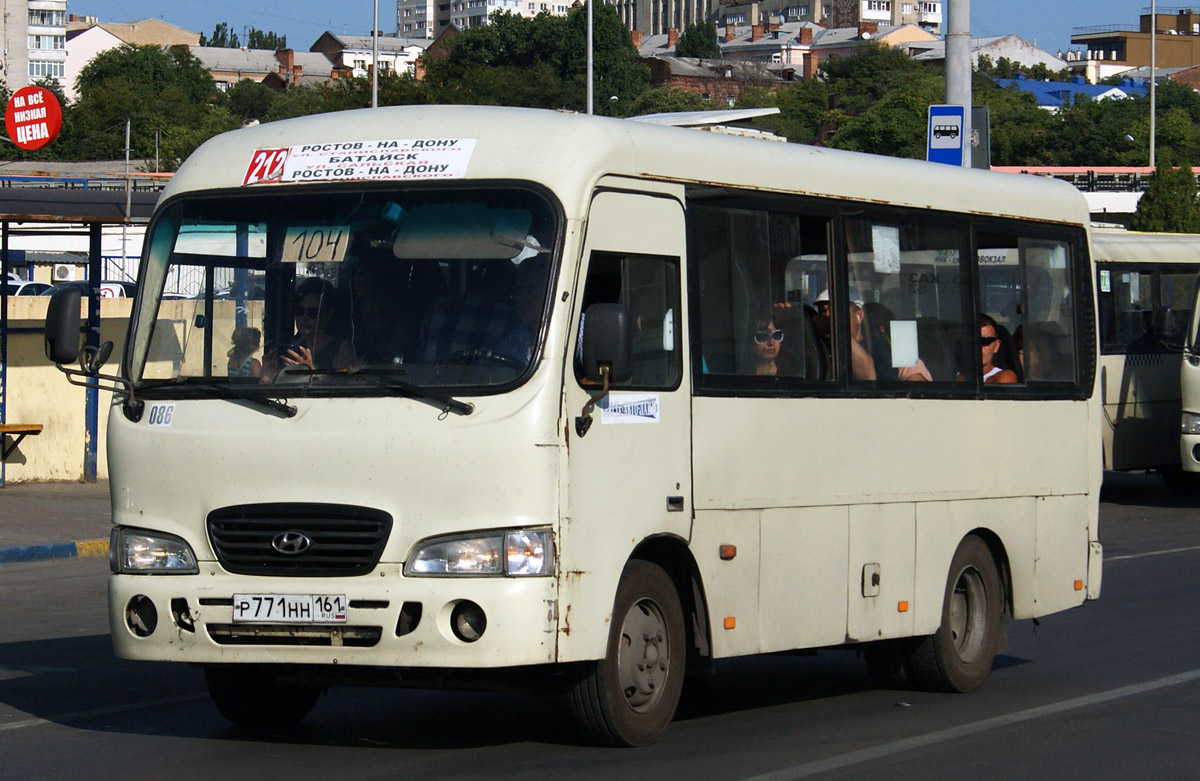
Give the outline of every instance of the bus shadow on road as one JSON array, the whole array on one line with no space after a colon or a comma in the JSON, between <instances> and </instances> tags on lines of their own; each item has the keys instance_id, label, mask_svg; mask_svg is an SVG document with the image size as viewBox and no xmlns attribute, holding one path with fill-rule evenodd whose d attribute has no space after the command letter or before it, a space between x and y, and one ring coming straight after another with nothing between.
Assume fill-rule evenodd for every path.
<instances>
[{"instance_id":1,"label":"bus shadow on road","mask_svg":"<svg viewBox=\"0 0 1200 781\"><path fill-rule=\"evenodd\" d=\"M267 730L242 728L229 724L210 703L200 670L179 664L117 660L107 635L88 636L0 644L0 703L29 717L16 716L16 723L35 719L79 729L152 737L181 737L270 744L422 750L470 749L526 743L587 745L574 723L564 695L352 687L333 687L323 696L307 719L292 728ZM852 650L835 650L809 654L774 654L717 661L715 675L686 681L675 722L686 722L741 712L863 694L876 690L862 658ZM1028 659L999 656L995 668L1024 664Z\"/></svg>"}]
</instances>

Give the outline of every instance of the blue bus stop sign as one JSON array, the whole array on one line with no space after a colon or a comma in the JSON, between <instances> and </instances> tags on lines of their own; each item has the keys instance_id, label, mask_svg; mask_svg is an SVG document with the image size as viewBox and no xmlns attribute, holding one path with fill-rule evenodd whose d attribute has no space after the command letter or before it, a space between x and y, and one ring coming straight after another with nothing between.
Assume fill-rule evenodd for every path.
<instances>
[{"instance_id":1,"label":"blue bus stop sign","mask_svg":"<svg viewBox=\"0 0 1200 781\"><path fill-rule=\"evenodd\" d=\"M956 105L930 105L928 115L927 160L931 162L943 163L961 167L963 163L964 140L963 136L964 116L964 107Z\"/></svg>"}]
</instances>

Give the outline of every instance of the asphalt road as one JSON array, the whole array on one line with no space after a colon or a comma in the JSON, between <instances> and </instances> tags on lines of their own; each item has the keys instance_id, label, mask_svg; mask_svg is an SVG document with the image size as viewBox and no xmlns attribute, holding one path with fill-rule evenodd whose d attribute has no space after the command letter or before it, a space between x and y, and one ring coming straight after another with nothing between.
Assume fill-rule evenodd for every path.
<instances>
[{"instance_id":1,"label":"asphalt road","mask_svg":"<svg viewBox=\"0 0 1200 781\"><path fill-rule=\"evenodd\" d=\"M610 778L621 776L721 779L768 778L1016 778L1183 777L1200 773L1200 613L1200 497L1171 497L1154 478L1114 476L1107 483L1101 513L1106 559L1102 597L1078 610L1009 626L1009 645L982 689L967 696L874 690L862 662L850 651L823 652L815 656L772 656L722 662L715 678L687 686L677 719L659 744L634 751L580 747L564 705L554 698L491 694L334 688L301 726L284 733L249 733L233 728L210 706L199 671L180 665L125 662L112 657L105 615L104 558L0 566L0 775L6 779L55 777L124 778L200 777L393 778Z\"/></svg>"}]
</instances>

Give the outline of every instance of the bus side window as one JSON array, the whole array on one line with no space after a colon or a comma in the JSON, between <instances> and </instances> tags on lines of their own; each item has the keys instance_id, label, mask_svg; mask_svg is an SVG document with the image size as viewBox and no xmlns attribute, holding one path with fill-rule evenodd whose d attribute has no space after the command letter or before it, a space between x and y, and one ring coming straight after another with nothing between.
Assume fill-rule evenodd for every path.
<instances>
[{"instance_id":1,"label":"bus side window","mask_svg":"<svg viewBox=\"0 0 1200 781\"><path fill-rule=\"evenodd\" d=\"M699 341L700 377L713 379L713 386L752 391L774 391L780 381L827 381L834 378L829 356L827 319L818 318L817 298L829 286L829 218L796 211L771 210L733 199L720 203L692 202L688 209L689 245L699 295L694 300L699 328L692 336Z\"/></svg>"},{"instance_id":2,"label":"bus side window","mask_svg":"<svg viewBox=\"0 0 1200 781\"><path fill-rule=\"evenodd\" d=\"M619 388L654 389L671 389L677 386L681 375L681 348L679 343L680 283L678 258L599 252L594 252L590 259L582 306L583 317L575 348L575 373L578 381L583 382L582 361L582 338L588 306L600 303L618 303L629 307L634 325L633 344L633 374L629 381L614 385Z\"/></svg>"},{"instance_id":3,"label":"bus side window","mask_svg":"<svg viewBox=\"0 0 1200 781\"><path fill-rule=\"evenodd\" d=\"M966 233L963 225L934 216L904 215L900 220L888 214L874 220L856 216L845 219L849 285L849 330L845 335L853 353L864 349L870 356L875 376L868 379L856 368L854 380L881 382L905 382L916 381L956 383L963 370L965 292L963 288Z\"/></svg>"},{"instance_id":4,"label":"bus side window","mask_svg":"<svg viewBox=\"0 0 1200 781\"><path fill-rule=\"evenodd\" d=\"M978 242L978 261L980 269L980 310L996 320L998 333L1004 332L1011 336L1017 356L998 354L995 359L996 366L1016 372L1025 384L1075 382L1077 359L1073 305L1074 282L1072 245L1068 241L981 232Z\"/></svg>"}]
</instances>

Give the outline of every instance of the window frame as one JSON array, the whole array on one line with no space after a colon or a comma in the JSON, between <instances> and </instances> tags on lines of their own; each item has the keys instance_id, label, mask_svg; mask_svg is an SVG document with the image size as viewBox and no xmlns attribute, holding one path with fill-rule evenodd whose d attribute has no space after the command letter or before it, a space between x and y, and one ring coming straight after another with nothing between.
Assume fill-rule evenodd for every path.
<instances>
[{"instance_id":1,"label":"window frame","mask_svg":"<svg viewBox=\"0 0 1200 781\"><path fill-rule=\"evenodd\" d=\"M1085 226L1052 223L810 196L760 192L729 187L690 186L685 201L688 241L689 344L693 395L709 397L809 397L981 399L990 398L1083 400L1092 397L1099 351L1094 277ZM975 332L980 311L979 233L1008 234L1017 239L1056 241L1067 244L1072 288L1075 368L1075 379L1070 382L1040 382L1011 385L985 384L980 375L972 381L953 382L853 381L850 374L848 289L849 275L845 230L849 211L855 219L895 224L917 217L959 227L964 238L961 286L964 322ZM699 299L699 258L694 249L692 203L739 209L754 209L828 219L830 267L832 349L829 361L835 376L821 380L775 375L768 377L703 373L701 306ZM974 368L980 368L976 354Z\"/></svg>"}]
</instances>

